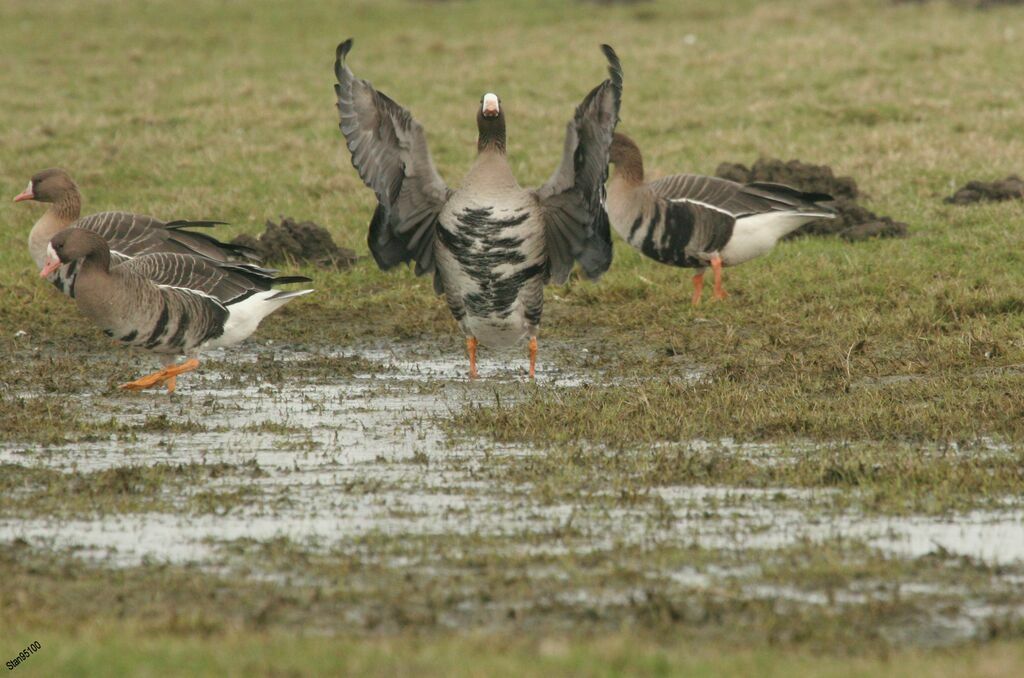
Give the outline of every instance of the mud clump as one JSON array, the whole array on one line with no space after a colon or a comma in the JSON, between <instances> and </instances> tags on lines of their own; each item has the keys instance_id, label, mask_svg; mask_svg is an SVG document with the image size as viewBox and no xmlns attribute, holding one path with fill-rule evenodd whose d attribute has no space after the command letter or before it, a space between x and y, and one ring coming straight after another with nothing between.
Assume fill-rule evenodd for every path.
<instances>
[{"instance_id":1,"label":"mud clump","mask_svg":"<svg viewBox=\"0 0 1024 678\"><path fill-rule=\"evenodd\" d=\"M986 9L999 6L1007 6L1024 5L1024 0L950 0L951 4L972 9ZM911 4L922 5L927 4L931 0L890 0L891 4L896 5L904 5Z\"/></svg>"},{"instance_id":2,"label":"mud clump","mask_svg":"<svg viewBox=\"0 0 1024 678\"><path fill-rule=\"evenodd\" d=\"M951 196L944 199L944 203L961 205L987 201L995 202L1018 199L1024 199L1024 182L1017 175L1011 175L1004 179L992 182L971 181L959 189Z\"/></svg>"},{"instance_id":3,"label":"mud clump","mask_svg":"<svg viewBox=\"0 0 1024 678\"><path fill-rule=\"evenodd\" d=\"M907 223L894 221L891 217L877 215L856 202L860 194L855 180L848 176L836 176L829 166L804 163L797 160L784 161L776 159L760 158L749 168L742 164L725 162L720 164L716 170L716 176L741 183L760 182L770 182L784 184L806 192L827 193L835 199L830 205L836 212L835 219L821 219L810 222L785 237L791 238L803 235L836 235L848 241L857 241L880 237L906 237L908 233Z\"/></svg>"},{"instance_id":4,"label":"mud clump","mask_svg":"<svg viewBox=\"0 0 1024 678\"><path fill-rule=\"evenodd\" d=\"M339 247L326 229L310 221L297 222L293 219L285 217L278 224L268 219L265 231L257 238L244 234L235 238L231 243L251 248L260 254L267 263L311 263L322 268L347 269L354 265L358 258L355 252L347 248Z\"/></svg>"},{"instance_id":5,"label":"mud clump","mask_svg":"<svg viewBox=\"0 0 1024 678\"><path fill-rule=\"evenodd\" d=\"M785 184L807 192L827 193L838 199L842 198L855 199L859 193L856 182L852 177L844 176L836 177L830 167L805 163L798 160L783 161L776 159L759 158L750 169L739 163L721 163L716 170L716 176L741 183L748 183L754 181L764 181Z\"/></svg>"},{"instance_id":6,"label":"mud clump","mask_svg":"<svg viewBox=\"0 0 1024 678\"><path fill-rule=\"evenodd\" d=\"M854 242L876 238L902 238L908 236L908 229L905 223L893 221L890 217L882 217L877 220L857 224L846 228L838 233L839 237L850 242Z\"/></svg>"}]
</instances>

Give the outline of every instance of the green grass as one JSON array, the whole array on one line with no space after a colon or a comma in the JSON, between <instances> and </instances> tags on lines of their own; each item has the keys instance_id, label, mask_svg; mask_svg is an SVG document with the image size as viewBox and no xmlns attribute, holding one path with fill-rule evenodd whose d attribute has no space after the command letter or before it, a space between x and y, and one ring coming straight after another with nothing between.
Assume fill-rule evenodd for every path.
<instances>
[{"instance_id":1,"label":"green grass","mask_svg":"<svg viewBox=\"0 0 1024 678\"><path fill-rule=\"evenodd\" d=\"M666 645L628 632L584 638L496 636L482 632L456 639L439 634L408 638L323 638L270 633L230 633L209 638L179 636L157 641L128 629L115 626L84 633L66 634L19 632L18 638L38 639L43 647L18 669L31 675L290 676L335 675L394 676L676 676L775 676L812 675L824 678L890 676L896 677L1013 676L1024 656L1020 647L1004 643L971 649L958 654L905 651L878 658L839 660L801 652L787 654L771 648L736 649L681 640Z\"/></svg>"},{"instance_id":2,"label":"green grass","mask_svg":"<svg viewBox=\"0 0 1024 678\"><path fill-rule=\"evenodd\" d=\"M0 436L33 453L35 446L167 432L187 441L209 404L175 400L165 419L151 413L125 424L129 398L95 406L85 392L108 392L151 366L150 359L113 346L36 276L24 241L41 208L8 202L37 170L52 166L69 168L85 193L85 213L118 208L170 218L213 218L232 222L218 234L259 233L265 220L286 216L316 221L362 256L374 199L352 170L336 123L331 70L336 43L354 35L351 68L411 110L424 127L439 171L454 187L474 157L474 111L482 91L498 91L508 114L510 160L523 186L542 184L559 161L565 122L582 96L605 75L599 43L616 47L626 73L621 128L639 141L651 176L682 172L712 173L721 161L753 162L759 155L826 164L856 179L870 209L910 224L911 238L850 244L834 239L800 239L726 274L728 301L690 308L689 273L652 263L617 240L614 266L599 283L549 289L541 339L541 364L576 367L589 383L583 388L477 385L496 397L444 419L447 433L535 445L537 454L499 460L478 472L496 485L529 486L530 498L600 510L651 500L651 488L692 484L835 489L835 506L882 514L938 514L994 506L1020 491L1020 444L1024 436L1024 255L1019 251L1024 203L952 207L941 200L969 179L989 180L1024 171L1019 81L1021 8L842 0L635 3L418 1L274 3L56 1L0 5L0 198L0 405ZM34 601L63 600L79 585L89 593L79 611L41 605L27 618L14 590L0 590L9 637L30 643L34 627L45 647L25 669L87 674L125 671L311 673L325 660L351 673L529 673L1010 675L1024 660L1017 647L999 644L932 654L871 655L871 630L892 608L868 606L830 620L727 605L712 644L677 639L685 625L555 632L550 618L540 619L536 637L451 633L427 622L414 634L366 638L332 627L341 640L293 636L303 597L282 604L293 616L254 628L265 589L235 591L246 613L222 618L212 639L202 624L224 583L143 570L134 590L156 622L128 637L102 610L120 575L68 579L76 566L43 572ZM408 270L381 272L366 257L347 273L305 269L318 291L267 319L256 337L299 349L418 341L459 356L462 341L442 301ZM159 467L126 484L102 473L59 478L28 464L6 467L4 510L65 516L102 507L120 513L165 508L166 491L188 480ZM325 382L374 368L357 357L233 365L230 355L207 365L231 385ZM804 557L799 565L767 569L789 583L905 576L900 571ZM395 610L414 617L460 582L404 580L393 570ZM740 455L690 450L690 441L726 439L779 444L781 464L758 465ZM205 489L184 506L191 512L221 514L249 503L247 492ZM610 582L642 577L648 554L624 555ZM469 580L485 592L508 562L484 548L485 576ZM603 581L572 556L559 564L599 589ZM291 423L249 423L253 433L298 435ZM321 566L371 567L334 553ZM167 620L179 609L202 611L176 626ZM841 658L806 654L833 641ZM12 560L0 569L5 579L26 573ZM410 594L413 582L436 587L423 599ZM749 611L757 630L750 648L743 615ZM994 635L1021 636L1012 623Z\"/></svg>"},{"instance_id":3,"label":"green grass","mask_svg":"<svg viewBox=\"0 0 1024 678\"><path fill-rule=\"evenodd\" d=\"M943 515L951 511L978 508L997 509L1006 505L1006 497L1016 495L1024 481L1024 464L1019 453L968 447L958 451L889 444L771 448L771 464L730 445L710 446L709 450L687 445L663 445L643 450L611 450L570 444L555 446L545 454L511 456L493 459L478 475L499 484L511 478L529 487L528 493L547 505L573 501L582 495L597 503L619 504L621 497L644 497L657 487L707 485L746 488L800 488L838 491L836 507L850 502L863 512L886 515L923 514Z\"/></svg>"},{"instance_id":4,"label":"green grass","mask_svg":"<svg viewBox=\"0 0 1024 678\"><path fill-rule=\"evenodd\" d=\"M0 558L6 576L0 598L5 614L0 629L9 655L36 639L47 649L31 659L32 668L50 674L192 673L270 674L287 668L296 675L310 675L325 660L341 674L444 673L475 675L526 673L697 675L932 675L967 670L969 675L1011 675L1020 666L1019 623L1008 619L989 625L987 641L933 651L909 650L891 642L902 621L931 613L919 594L899 592L901 582L927 581L937 586L979 588L997 572L972 563L926 557L910 564L879 557L848 542L763 553L766 584L791 585L797 572L804 592L830 596L847 584L883 576L892 590L861 604L802 606L774 600L744 600L738 588L681 600L665 586L648 580L644 553L610 565L588 554L569 558L585 575L574 584L599 596L616 570L625 569L643 591L633 594L622 615L611 615L595 601L583 609L557 600L564 582L556 578L528 582L523 573L545 562L523 558L463 558L458 555L470 542L404 544L380 534L355 545L382 554L378 564L356 553L315 555L287 540L224 544L238 556L253 555L279 573L280 581L205 573L193 567L155 564L106 571L70 558L42 555L21 543L9 544ZM429 574L387 565L389 557L440 550L459 574L460 587L450 590L433 585ZM691 553L659 554L659 559L716 567L730 560L695 548ZM535 608L519 604L536 585L550 602ZM935 593L944 613L957 605L955 595ZM437 621L463 618L467 621L456 634ZM855 564L838 571L835 562L855 551ZM465 603L477 599L490 601L489 609L469 610ZM1019 602L1019 593L990 600L994 605ZM490 581L471 583L472 571L486 572Z\"/></svg>"},{"instance_id":5,"label":"green grass","mask_svg":"<svg viewBox=\"0 0 1024 678\"><path fill-rule=\"evenodd\" d=\"M143 511L165 511L174 509L174 494L200 482L235 474L247 478L260 477L261 469L254 463L239 467L224 463L202 464L192 463L143 466L128 465L84 473L68 473L42 467L6 463L0 465L0 492L5 498L0 504L0 516L19 516L72 517L84 515L122 514ZM230 506L231 493L207 492L192 496L191 503L197 511L206 512ZM242 488L239 492L251 491L256 492L251 488Z\"/></svg>"},{"instance_id":6,"label":"green grass","mask_svg":"<svg viewBox=\"0 0 1024 678\"><path fill-rule=\"evenodd\" d=\"M622 127L639 139L652 176L679 171L710 172L723 160L750 162L760 154L823 163L856 178L871 208L911 223L911 239L849 245L836 240L804 240L781 245L773 255L728 272L729 302L691 309L687 273L651 262L619 243L614 266L600 284L549 290L541 360L564 362L564 351L543 348L549 337L593 350L606 372L636 379L568 396L545 389L507 413L493 411L479 420L501 437L532 441L549 433L537 413L573 421L566 435L614 444L638 439L636 430L607 426L610 415L642 432L639 440L731 435L747 438L967 440L990 435L1017 441L1024 412L1024 308L1016 234L1024 212L1020 202L967 208L943 205L940 198L969 178L993 178L1019 170L1024 144L1012 90L1015 42L1003 32L1021 10L1004 8L981 12L945 4L891 6L884 2L738 3L710 10L696 3L604 7L571 3L514 2L500 23L478 3L408 1L338 8L327 2L283 10L270 2L222 9L207 3L90 6L56 3L2 8L7 103L1 113L0 184L12 195L42 166L70 167L84 189L87 210L132 209L169 217L214 217L233 222L224 232L259 232L265 219L288 215L325 223L339 241L365 254L365 232L374 199L351 168L336 127L331 89L333 47L342 37L357 36L351 67L412 110L425 127L440 172L455 186L473 155L473 108L482 90L499 89L509 114L511 161L523 185L540 184L558 162L563 124L582 95L604 75L597 43L611 41L622 55L626 78ZM259 334L280 341L344 345L358 339L451 339L457 331L441 301L408 271L381 273L366 258L350 273L312 271L319 293L278 313ZM39 209L4 203L8 211L0 255L0 326L29 331L28 339L0 336L4 349L82 341L87 348L110 350L33 276L23 240ZM711 384L682 387L664 382L669 354L712 368ZM40 45L63 44L59 55Z\"/></svg>"},{"instance_id":7,"label":"green grass","mask_svg":"<svg viewBox=\"0 0 1024 678\"><path fill-rule=\"evenodd\" d=\"M457 642L432 636L364 639L356 637L330 639L274 633L230 633L209 638L175 636L157 641L131 630L114 626L95 633L69 634L18 632L19 638L40 640L42 648L17 670L36 675L287 676L337 675L395 676L684 676L691 678L718 676L773 676L812 675L824 678L889 676L913 678L958 675L995 677L1016 675L1024 656L1019 646L1004 643L970 649L959 654L902 652L879 658L840 659L771 649L738 649L694 643L685 639L663 644L624 633L583 638L551 637L506 637L477 632Z\"/></svg>"}]
</instances>

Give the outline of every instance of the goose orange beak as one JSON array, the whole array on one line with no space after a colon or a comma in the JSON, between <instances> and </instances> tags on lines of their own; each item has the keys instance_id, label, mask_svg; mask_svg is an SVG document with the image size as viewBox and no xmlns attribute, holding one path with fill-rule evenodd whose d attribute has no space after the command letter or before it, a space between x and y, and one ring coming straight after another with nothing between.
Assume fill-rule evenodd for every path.
<instances>
[{"instance_id":1,"label":"goose orange beak","mask_svg":"<svg viewBox=\"0 0 1024 678\"><path fill-rule=\"evenodd\" d=\"M17 202L29 200L34 200L34 195L30 186L24 191L13 198L13 202Z\"/></svg>"},{"instance_id":2,"label":"goose orange beak","mask_svg":"<svg viewBox=\"0 0 1024 678\"><path fill-rule=\"evenodd\" d=\"M40 278L46 278L59 269L62 264L59 258L50 256L47 259L44 266L40 272Z\"/></svg>"}]
</instances>

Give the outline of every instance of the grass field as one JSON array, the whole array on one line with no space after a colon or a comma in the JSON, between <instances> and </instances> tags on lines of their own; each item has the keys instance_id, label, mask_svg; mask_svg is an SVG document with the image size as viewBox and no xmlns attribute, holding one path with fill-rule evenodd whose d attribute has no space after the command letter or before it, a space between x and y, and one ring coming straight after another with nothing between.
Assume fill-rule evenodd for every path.
<instances>
[{"instance_id":1,"label":"grass field","mask_svg":"<svg viewBox=\"0 0 1024 678\"><path fill-rule=\"evenodd\" d=\"M219 234L259 233L265 220L285 216L316 221L362 255L374 199L353 171L336 126L332 67L336 43L353 35L352 69L411 110L425 128L438 171L454 186L474 158L475 108L483 91L499 92L508 118L510 160L523 186L542 184L560 159L565 120L605 71L598 44L610 42L623 60L625 87L620 128L639 141L649 174L712 173L720 162L799 158L855 177L869 208L910 224L910 238L849 244L836 239L798 239L725 274L729 300L691 308L689 273L652 263L617 240L614 265L601 281L548 289L537 384L522 379L526 354L481 353L481 382L465 382L461 336L429 281L404 270L382 273L368 257L348 272L297 269L314 278L317 292L272 316L246 346L212 355L200 373L179 380L179 395L121 393L114 386L150 370L152 358L115 348L37 277L24 242L40 207L0 202L0 580L0 663L38 639L44 647L17 671L74 674L315 674L327 663L342 674L1021 675L1024 610L1024 202L951 207L941 199L970 179L992 180L1024 171L1020 65L1024 60L1024 8L843 0L795 2L426 2L53 2L0 4L0 196L10 200L40 168L65 166L82 186L86 213L111 209L231 222Z\"/></svg>"}]
</instances>

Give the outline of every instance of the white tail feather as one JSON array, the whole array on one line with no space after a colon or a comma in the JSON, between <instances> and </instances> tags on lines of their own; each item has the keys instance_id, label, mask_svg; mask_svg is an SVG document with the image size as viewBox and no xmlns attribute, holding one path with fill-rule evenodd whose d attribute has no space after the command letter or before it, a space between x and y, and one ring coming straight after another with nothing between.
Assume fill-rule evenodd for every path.
<instances>
[{"instance_id":1,"label":"white tail feather","mask_svg":"<svg viewBox=\"0 0 1024 678\"><path fill-rule=\"evenodd\" d=\"M731 266L739 264L762 255L771 250L780 238L795 230L804 224L819 218L834 218L832 214L797 211L774 211L741 218L736 221L731 238L721 251L722 260L725 265Z\"/></svg>"},{"instance_id":2,"label":"white tail feather","mask_svg":"<svg viewBox=\"0 0 1024 678\"><path fill-rule=\"evenodd\" d=\"M247 338L257 329L262 319L290 301L301 296L311 293L313 289L292 291L270 290L257 293L237 303L228 306L229 315L224 327L224 331L221 336L209 342L204 348L212 348L233 345Z\"/></svg>"}]
</instances>

